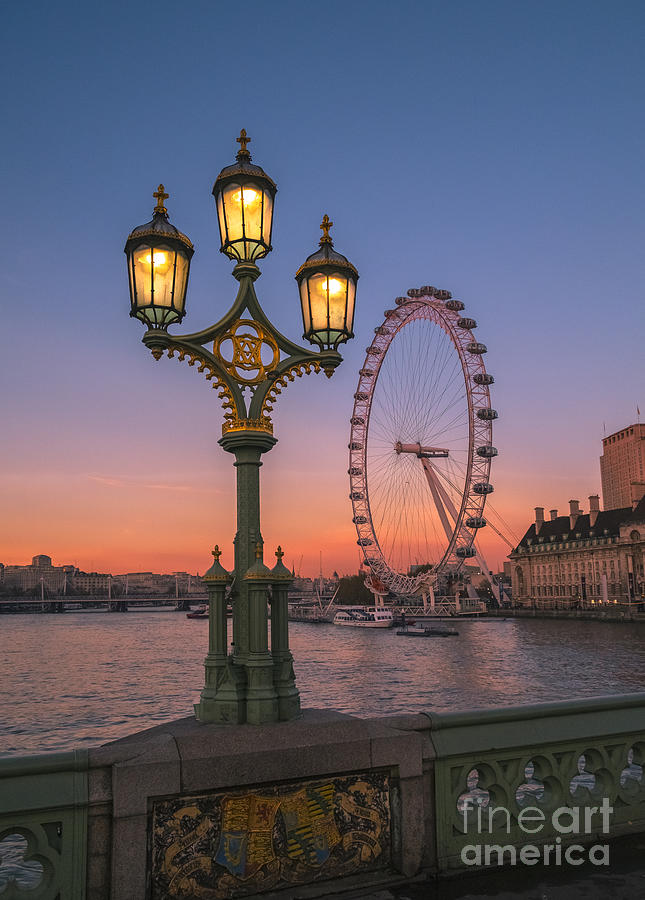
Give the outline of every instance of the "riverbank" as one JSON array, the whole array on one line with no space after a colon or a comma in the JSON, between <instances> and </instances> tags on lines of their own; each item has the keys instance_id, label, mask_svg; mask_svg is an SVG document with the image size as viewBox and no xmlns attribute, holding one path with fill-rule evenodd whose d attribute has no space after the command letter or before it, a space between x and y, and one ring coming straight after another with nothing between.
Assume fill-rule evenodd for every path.
<instances>
[{"instance_id":1,"label":"riverbank","mask_svg":"<svg viewBox=\"0 0 645 900\"><path fill-rule=\"evenodd\" d=\"M533 619L546 619L575 620L614 623L645 623L645 613L629 613L624 611L602 610L539 609L515 609L488 610L488 617L502 619L516 618Z\"/></svg>"}]
</instances>

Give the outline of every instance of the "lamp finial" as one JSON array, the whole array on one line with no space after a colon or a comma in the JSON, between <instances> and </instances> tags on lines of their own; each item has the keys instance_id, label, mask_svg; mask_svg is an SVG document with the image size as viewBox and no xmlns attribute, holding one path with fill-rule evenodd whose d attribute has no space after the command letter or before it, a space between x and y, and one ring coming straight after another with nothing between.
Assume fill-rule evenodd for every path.
<instances>
[{"instance_id":1,"label":"lamp finial","mask_svg":"<svg viewBox=\"0 0 645 900\"><path fill-rule=\"evenodd\" d=\"M219 559L222 554L222 552L217 544L212 551L212 554L216 562L219 562Z\"/></svg>"},{"instance_id":2,"label":"lamp finial","mask_svg":"<svg viewBox=\"0 0 645 900\"><path fill-rule=\"evenodd\" d=\"M330 237L329 232L334 223L330 220L328 215L326 213L323 217L322 223L320 227L323 231L323 235L320 240L320 244L321 246L326 243L333 244L332 238Z\"/></svg>"},{"instance_id":3,"label":"lamp finial","mask_svg":"<svg viewBox=\"0 0 645 900\"><path fill-rule=\"evenodd\" d=\"M247 144L252 140L247 135L246 129L242 128L239 136L236 140L240 145L240 149L235 157L239 160L244 159L249 160L251 157L250 153L247 149Z\"/></svg>"},{"instance_id":4,"label":"lamp finial","mask_svg":"<svg viewBox=\"0 0 645 900\"><path fill-rule=\"evenodd\" d=\"M278 559L278 561L281 561L284 555L284 553L280 545L278 545L276 552L275 550L275 555Z\"/></svg>"},{"instance_id":5,"label":"lamp finial","mask_svg":"<svg viewBox=\"0 0 645 900\"><path fill-rule=\"evenodd\" d=\"M154 214L159 213L167 216L167 210L163 202L169 197L169 194L165 192L164 186L163 184L159 184L157 191L152 193L154 198L155 196L157 203L154 209Z\"/></svg>"}]
</instances>

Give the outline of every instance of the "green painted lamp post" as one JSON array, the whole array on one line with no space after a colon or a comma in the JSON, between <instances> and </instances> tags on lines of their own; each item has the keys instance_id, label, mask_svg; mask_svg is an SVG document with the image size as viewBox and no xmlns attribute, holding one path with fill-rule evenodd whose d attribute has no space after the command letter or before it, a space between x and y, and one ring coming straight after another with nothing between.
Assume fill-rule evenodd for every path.
<instances>
[{"instance_id":1,"label":"green painted lamp post","mask_svg":"<svg viewBox=\"0 0 645 900\"><path fill-rule=\"evenodd\" d=\"M218 322L203 331L186 335L168 334L167 327L183 319L190 263L194 250L191 241L168 221L164 185L158 187L152 221L133 230L126 243L132 314L149 327L142 339L157 360L165 353L196 366L212 383L225 410L220 445L234 456L237 475L237 531L234 541L234 570L230 574L219 564L220 548L213 550L214 562L203 578L209 594L209 649L205 662L205 685L194 713L201 722L260 723L293 719L300 709L288 637L287 595L291 577L278 547L276 565L270 570L264 563L260 519L259 469L262 455L275 445L271 414L278 395L297 376L323 371L329 378L342 359L336 347L351 338L358 273L354 266L334 249L329 230L333 223L324 216L320 246L297 271L305 338L318 349L314 352L289 341L269 322L257 298L253 284L261 274L256 261L271 252L271 234L276 185L262 169L251 162L246 132L242 130L235 164L222 169L213 186L221 237L221 251L236 262L233 273L240 286L232 307ZM233 609L233 649L229 652L227 642L227 590ZM269 648L267 600L271 603L271 644Z\"/></svg>"}]
</instances>

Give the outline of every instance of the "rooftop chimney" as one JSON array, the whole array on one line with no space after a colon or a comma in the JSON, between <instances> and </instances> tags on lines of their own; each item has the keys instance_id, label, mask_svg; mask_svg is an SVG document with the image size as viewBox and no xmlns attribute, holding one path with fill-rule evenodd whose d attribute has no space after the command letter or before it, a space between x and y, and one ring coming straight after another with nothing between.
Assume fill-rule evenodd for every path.
<instances>
[{"instance_id":1,"label":"rooftop chimney","mask_svg":"<svg viewBox=\"0 0 645 900\"><path fill-rule=\"evenodd\" d=\"M536 535L539 534L541 528L544 523L544 508L540 507L535 507L535 525Z\"/></svg>"},{"instance_id":2,"label":"rooftop chimney","mask_svg":"<svg viewBox=\"0 0 645 900\"><path fill-rule=\"evenodd\" d=\"M593 528L594 526L600 510L599 507L599 495L590 495L588 499L589 499L589 505L590 527Z\"/></svg>"},{"instance_id":3,"label":"rooftop chimney","mask_svg":"<svg viewBox=\"0 0 645 900\"><path fill-rule=\"evenodd\" d=\"M573 530L577 519L581 513L578 500L569 500L570 512L570 526L571 530Z\"/></svg>"},{"instance_id":4,"label":"rooftop chimney","mask_svg":"<svg viewBox=\"0 0 645 900\"><path fill-rule=\"evenodd\" d=\"M555 521L557 519L558 515L558 510L556 509L551 509L550 512L550 517L551 521Z\"/></svg>"}]
</instances>

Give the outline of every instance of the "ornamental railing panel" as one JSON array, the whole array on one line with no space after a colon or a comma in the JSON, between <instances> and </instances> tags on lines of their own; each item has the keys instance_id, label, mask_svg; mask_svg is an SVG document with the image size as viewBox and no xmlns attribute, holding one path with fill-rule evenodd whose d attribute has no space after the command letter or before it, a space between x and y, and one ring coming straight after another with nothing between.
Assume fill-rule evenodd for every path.
<instances>
[{"instance_id":1,"label":"ornamental railing panel","mask_svg":"<svg viewBox=\"0 0 645 900\"><path fill-rule=\"evenodd\" d=\"M88 787L88 756L86 750L29 757L0 759L0 896L6 900L84 900L86 875Z\"/></svg>"}]
</instances>

